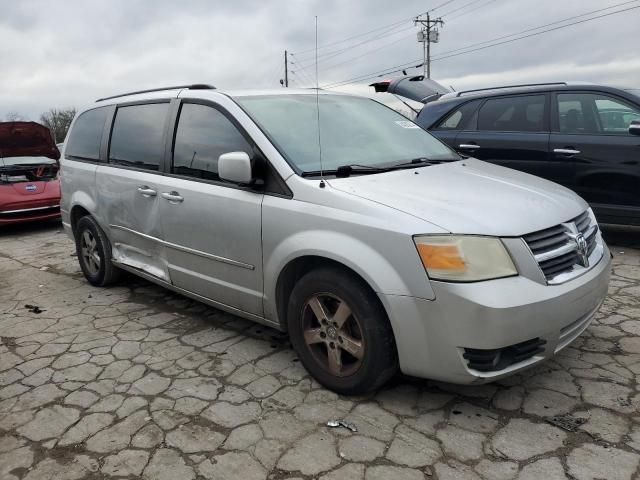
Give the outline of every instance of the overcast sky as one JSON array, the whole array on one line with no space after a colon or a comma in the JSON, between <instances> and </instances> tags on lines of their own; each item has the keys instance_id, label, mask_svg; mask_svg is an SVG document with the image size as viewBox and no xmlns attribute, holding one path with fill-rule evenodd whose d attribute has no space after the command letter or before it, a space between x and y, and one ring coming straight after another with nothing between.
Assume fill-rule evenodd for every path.
<instances>
[{"instance_id":1,"label":"overcast sky","mask_svg":"<svg viewBox=\"0 0 640 480\"><path fill-rule=\"evenodd\" d=\"M10 111L35 120L48 108L80 107L99 97L139 89L186 83L207 82L222 88L248 88L279 87L278 81L283 75L283 50L293 51L290 79L293 86L310 86L313 78L314 15L319 17L320 86L327 85L421 59L422 49L417 42L410 17L442 4L445 0L398 1L380 0L238 0L230 1L180 0L89 0L75 1L3 0L0 18L0 58L3 64L0 76L0 120ZM432 77L456 89L510 83L565 79L640 86L640 57L637 51L640 8L519 41L433 62ZM454 0L431 13L445 16L439 44L433 46L434 59L456 49L512 34L620 3L626 0L480 0L466 7L472 0ZM367 93L372 78L338 89ZM639 5L639 0L599 14ZM334 43L357 35L362 35L342 43Z\"/></svg>"}]
</instances>

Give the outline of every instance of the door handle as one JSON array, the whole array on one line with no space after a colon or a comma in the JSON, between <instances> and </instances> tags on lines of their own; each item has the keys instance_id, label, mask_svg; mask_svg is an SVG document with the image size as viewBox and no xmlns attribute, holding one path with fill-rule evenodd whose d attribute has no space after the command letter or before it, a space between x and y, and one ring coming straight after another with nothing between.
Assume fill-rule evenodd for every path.
<instances>
[{"instance_id":1,"label":"door handle","mask_svg":"<svg viewBox=\"0 0 640 480\"><path fill-rule=\"evenodd\" d=\"M482 148L478 145L474 144L461 144L457 147L459 148L469 150L476 150Z\"/></svg>"},{"instance_id":2,"label":"door handle","mask_svg":"<svg viewBox=\"0 0 640 480\"><path fill-rule=\"evenodd\" d=\"M157 194L156 190L152 189L145 185L144 185L137 187L137 191L141 194L146 197L153 197L157 195Z\"/></svg>"},{"instance_id":3,"label":"door handle","mask_svg":"<svg viewBox=\"0 0 640 480\"><path fill-rule=\"evenodd\" d=\"M183 201L184 199L183 197L179 195L179 193L175 191L170 191L172 192L162 192L161 195L162 197L170 202L175 203L173 202L178 203Z\"/></svg>"},{"instance_id":4,"label":"door handle","mask_svg":"<svg viewBox=\"0 0 640 480\"><path fill-rule=\"evenodd\" d=\"M555 152L554 153L571 156L573 155L577 155L581 153L581 151L569 148L558 148L553 150Z\"/></svg>"}]
</instances>

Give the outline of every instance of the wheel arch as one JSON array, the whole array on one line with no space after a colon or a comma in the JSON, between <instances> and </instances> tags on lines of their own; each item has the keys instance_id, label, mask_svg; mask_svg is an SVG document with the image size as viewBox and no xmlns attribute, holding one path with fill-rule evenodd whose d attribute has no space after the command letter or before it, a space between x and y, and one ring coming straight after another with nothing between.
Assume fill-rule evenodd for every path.
<instances>
[{"instance_id":1,"label":"wheel arch","mask_svg":"<svg viewBox=\"0 0 640 480\"><path fill-rule=\"evenodd\" d=\"M307 230L287 236L274 245L268 241L263 244L264 306L265 316L286 330L285 306L294 281L309 269L322 265L333 265L351 272L361 279L377 296L381 294L409 296L430 299L434 299L434 293L422 266L417 258L413 259L410 253L416 249L410 237L395 240L398 247L387 251L379 251L379 246L386 248L386 242L367 242L366 239L339 232L323 230Z\"/></svg>"},{"instance_id":2,"label":"wheel arch","mask_svg":"<svg viewBox=\"0 0 640 480\"><path fill-rule=\"evenodd\" d=\"M332 267L343 271L355 277L367 287L376 295L376 291L366 279L356 271L345 264L331 258L319 255L303 255L290 260L282 269L275 284L275 305L278 321L282 330L287 331L288 329L287 307L290 295L297 281L306 274L314 270L324 267ZM380 307L384 309L384 306L380 302Z\"/></svg>"},{"instance_id":3,"label":"wheel arch","mask_svg":"<svg viewBox=\"0 0 640 480\"><path fill-rule=\"evenodd\" d=\"M69 211L69 221L71 225L72 234L75 234L75 229L80 218L87 215L91 215L95 217L94 213L96 209L94 200L86 193L82 191L77 191L73 193L70 203L72 205Z\"/></svg>"},{"instance_id":4,"label":"wheel arch","mask_svg":"<svg viewBox=\"0 0 640 480\"><path fill-rule=\"evenodd\" d=\"M75 205L70 212L70 221L72 232L75 234L77 224L79 220L83 217L91 214L87 209L80 205Z\"/></svg>"}]
</instances>

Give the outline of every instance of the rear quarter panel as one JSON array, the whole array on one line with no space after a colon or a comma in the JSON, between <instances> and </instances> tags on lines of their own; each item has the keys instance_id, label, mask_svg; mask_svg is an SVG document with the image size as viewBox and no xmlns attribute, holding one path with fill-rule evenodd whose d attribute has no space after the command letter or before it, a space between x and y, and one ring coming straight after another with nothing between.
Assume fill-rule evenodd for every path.
<instances>
[{"instance_id":1,"label":"rear quarter panel","mask_svg":"<svg viewBox=\"0 0 640 480\"><path fill-rule=\"evenodd\" d=\"M72 237L71 226L71 212L74 207L78 206L82 207L91 213L95 213L96 206L95 199L95 175L98 164L88 162L63 159L60 176L61 192L61 209L63 225L68 234Z\"/></svg>"}]
</instances>

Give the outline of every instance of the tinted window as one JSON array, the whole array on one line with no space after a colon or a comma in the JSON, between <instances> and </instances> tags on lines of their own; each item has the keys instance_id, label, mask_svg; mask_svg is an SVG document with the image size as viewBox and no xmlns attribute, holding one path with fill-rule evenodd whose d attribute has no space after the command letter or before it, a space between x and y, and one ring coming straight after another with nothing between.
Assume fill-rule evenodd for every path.
<instances>
[{"instance_id":1,"label":"tinted window","mask_svg":"<svg viewBox=\"0 0 640 480\"><path fill-rule=\"evenodd\" d=\"M595 98L595 102L602 132L609 134L628 134L628 130L630 123L634 120L640 120L640 110L629 106L619 101L604 97Z\"/></svg>"},{"instance_id":2,"label":"tinted window","mask_svg":"<svg viewBox=\"0 0 640 480\"><path fill-rule=\"evenodd\" d=\"M478 129L488 131L501 131L534 132L543 131L544 117L545 95L536 95L534 96L524 96L489 99L480 109L478 121Z\"/></svg>"},{"instance_id":3,"label":"tinted window","mask_svg":"<svg viewBox=\"0 0 640 480\"><path fill-rule=\"evenodd\" d=\"M447 118L438 128L443 129L456 129L460 124L463 116L461 110L457 110Z\"/></svg>"},{"instance_id":4,"label":"tinted window","mask_svg":"<svg viewBox=\"0 0 640 480\"><path fill-rule=\"evenodd\" d=\"M475 112L479 101L472 101L474 102L469 102L461 106L448 115L442 123L436 129L443 130L461 130L469 127L470 118L472 117Z\"/></svg>"},{"instance_id":5,"label":"tinted window","mask_svg":"<svg viewBox=\"0 0 640 480\"><path fill-rule=\"evenodd\" d=\"M67 141L66 156L77 157L94 160L99 160L100 146L104 124L108 113L108 108L104 107L87 111L81 114L76 120Z\"/></svg>"},{"instance_id":6,"label":"tinted window","mask_svg":"<svg viewBox=\"0 0 640 480\"><path fill-rule=\"evenodd\" d=\"M208 106L187 103L182 106L176 133L172 173L213 180L218 179L218 159L220 155L231 152L242 151L251 155L252 148L233 124L220 111Z\"/></svg>"},{"instance_id":7,"label":"tinted window","mask_svg":"<svg viewBox=\"0 0 640 480\"><path fill-rule=\"evenodd\" d=\"M558 111L560 131L564 133L592 133L587 131L585 123L585 112L588 111L588 106L580 95L568 94L558 94Z\"/></svg>"},{"instance_id":8,"label":"tinted window","mask_svg":"<svg viewBox=\"0 0 640 480\"><path fill-rule=\"evenodd\" d=\"M169 103L158 103L156 104L149 104L119 107L116 113L111 139L109 158L110 163L118 164L151 170L158 170L164 154L163 132Z\"/></svg>"},{"instance_id":9,"label":"tinted window","mask_svg":"<svg viewBox=\"0 0 640 480\"><path fill-rule=\"evenodd\" d=\"M630 123L634 120L640 120L640 109L616 99L599 94L583 93L573 93L569 94L558 94L558 120L560 132L576 134L616 134L627 135Z\"/></svg>"}]
</instances>

